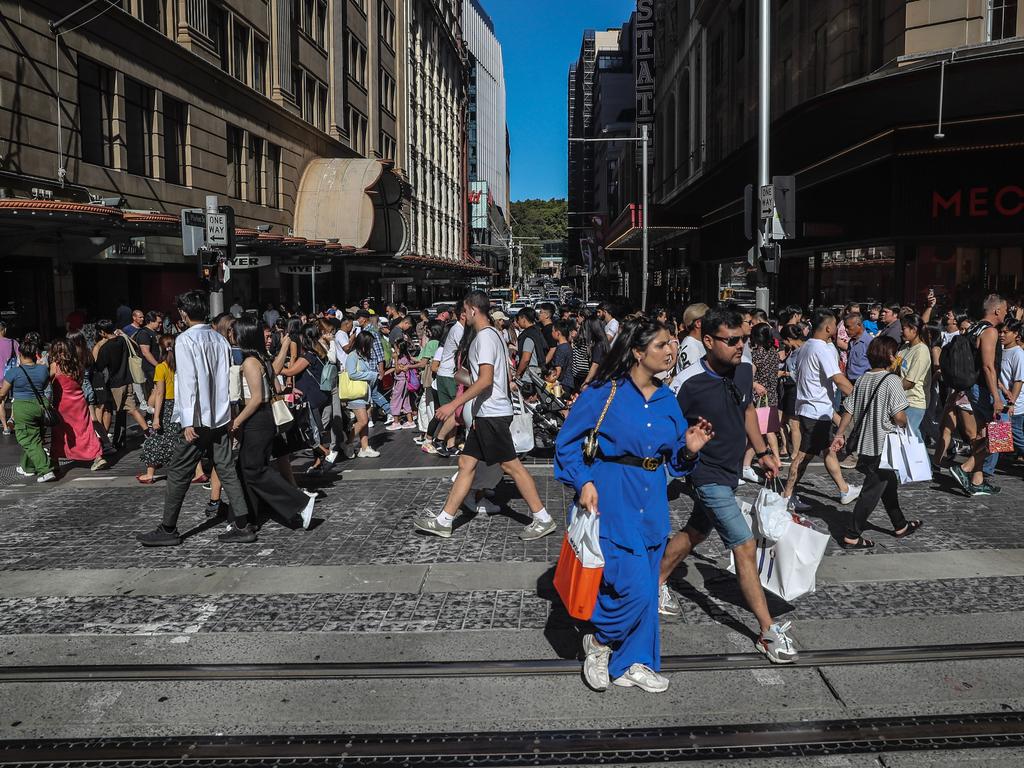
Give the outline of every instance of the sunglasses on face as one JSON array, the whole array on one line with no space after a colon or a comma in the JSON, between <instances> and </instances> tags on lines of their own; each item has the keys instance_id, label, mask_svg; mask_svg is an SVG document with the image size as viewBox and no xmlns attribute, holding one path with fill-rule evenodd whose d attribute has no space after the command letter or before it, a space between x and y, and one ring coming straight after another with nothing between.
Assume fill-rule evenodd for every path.
<instances>
[{"instance_id":1,"label":"sunglasses on face","mask_svg":"<svg viewBox=\"0 0 1024 768\"><path fill-rule=\"evenodd\" d=\"M722 343L731 348L743 343L747 337L740 336L730 337L723 337L712 334L712 338Z\"/></svg>"}]
</instances>

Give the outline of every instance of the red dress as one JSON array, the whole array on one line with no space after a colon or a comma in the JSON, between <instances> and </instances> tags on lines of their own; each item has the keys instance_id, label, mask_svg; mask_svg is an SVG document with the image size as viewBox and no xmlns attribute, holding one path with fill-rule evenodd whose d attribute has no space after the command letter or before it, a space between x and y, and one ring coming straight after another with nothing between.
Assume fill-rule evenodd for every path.
<instances>
[{"instance_id":1,"label":"red dress","mask_svg":"<svg viewBox=\"0 0 1024 768\"><path fill-rule=\"evenodd\" d=\"M102 455L102 448L94 427L80 382L59 372L52 380L53 400L56 404L62 422L52 429L51 456L54 459L64 458L74 460L91 461Z\"/></svg>"}]
</instances>

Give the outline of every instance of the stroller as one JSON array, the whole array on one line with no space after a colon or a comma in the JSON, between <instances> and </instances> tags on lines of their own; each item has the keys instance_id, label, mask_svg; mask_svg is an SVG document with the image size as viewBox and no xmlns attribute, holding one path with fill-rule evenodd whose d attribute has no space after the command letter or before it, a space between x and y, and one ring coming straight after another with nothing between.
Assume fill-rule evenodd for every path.
<instances>
[{"instance_id":1,"label":"stroller","mask_svg":"<svg viewBox=\"0 0 1024 768\"><path fill-rule=\"evenodd\" d=\"M534 427L535 441L538 446L553 446L556 438L565 420L562 414L568 406L565 401L549 392L546 388L544 379L528 368L523 378L516 381L524 394L523 403L525 409L532 415Z\"/></svg>"}]
</instances>

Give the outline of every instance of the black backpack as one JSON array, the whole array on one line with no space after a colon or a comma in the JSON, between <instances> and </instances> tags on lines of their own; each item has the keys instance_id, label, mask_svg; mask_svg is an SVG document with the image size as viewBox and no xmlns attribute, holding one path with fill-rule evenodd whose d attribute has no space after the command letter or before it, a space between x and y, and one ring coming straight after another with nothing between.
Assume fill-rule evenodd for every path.
<instances>
[{"instance_id":1,"label":"black backpack","mask_svg":"<svg viewBox=\"0 0 1024 768\"><path fill-rule=\"evenodd\" d=\"M980 372L979 358L976 348L977 339L983 331L992 326L986 322L982 322L971 328L968 333L955 336L941 351L939 365L943 380L948 386L957 391L964 391L971 388L978 380Z\"/></svg>"}]
</instances>

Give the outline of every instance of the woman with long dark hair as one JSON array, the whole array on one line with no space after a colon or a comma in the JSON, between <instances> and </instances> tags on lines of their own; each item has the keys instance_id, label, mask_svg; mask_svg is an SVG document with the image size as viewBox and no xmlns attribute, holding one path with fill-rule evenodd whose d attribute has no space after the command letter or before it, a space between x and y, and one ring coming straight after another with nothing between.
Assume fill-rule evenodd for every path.
<instances>
[{"instance_id":1,"label":"woman with long dark hair","mask_svg":"<svg viewBox=\"0 0 1024 768\"><path fill-rule=\"evenodd\" d=\"M254 514L262 501L269 509L305 528L309 527L317 494L302 491L293 486L275 469L270 466L272 444L277 431L271 404L274 391L275 370L283 364L286 351L283 347L273 365L265 353L265 342L262 324L251 317L244 316L235 323L235 339L243 354L241 390L244 405L232 424L232 431L240 440L239 467L248 505Z\"/></svg>"},{"instance_id":2,"label":"woman with long dark hair","mask_svg":"<svg viewBox=\"0 0 1024 768\"><path fill-rule=\"evenodd\" d=\"M90 462L93 472L109 466L102 455L102 447L93 425L93 421L82 387L84 372L78 352L66 339L56 339L51 343L49 355L52 390L52 399L60 417L59 423L51 429L51 443L50 456L51 460L67 459Z\"/></svg>"},{"instance_id":3,"label":"woman with long dark hair","mask_svg":"<svg viewBox=\"0 0 1024 768\"><path fill-rule=\"evenodd\" d=\"M367 396L363 398L348 401L348 406L355 416L354 432L359 445L357 456L361 458L379 458L379 452L370 447L368 431L369 416L368 411L369 389L377 379L377 368L371 361L374 340L369 332L362 332L356 339L353 348L346 361L346 370L351 380L367 382Z\"/></svg>"},{"instance_id":4,"label":"woman with long dark hair","mask_svg":"<svg viewBox=\"0 0 1024 768\"><path fill-rule=\"evenodd\" d=\"M154 415L152 425L154 433L146 438L142 446L141 459L148 469L135 477L140 483L148 485L155 481L155 469L169 462L172 457L181 427L173 418L175 390L175 381L176 363L174 351L175 336L163 335L158 339L163 355L155 370L153 391L151 396L154 407ZM215 495L219 500L219 482ZM198 475L199 478L205 479L205 475ZM201 472L202 463L197 466Z\"/></svg>"},{"instance_id":5,"label":"woman with long dark hair","mask_svg":"<svg viewBox=\"0 0 1024 768\"><path fill-rule=\"evenodd\" d=\"M658 673L660 666L658 599L660 562L670 530L668 502L663 465L677 477L690 471L704 445L713 437L712 427L706 420L689 427L671 390L658 380L658 375L670 369L676 359L671 333L663 323L646 319L623 321L609 352L589 385L572 407L556 442L555 477L575 489L574 514L600 514L600 543L605 562L601 586L591 621L596 632L584 636L584 680L594 690L604 690L611 683L658 693L667 689L669 681ZM596 451L587 447L596 438Z\"/></svg>"},{"instance_id":6,"label":"woman with long dark hair","mask_svg":"<svg viewBox=\"0 0 1024 768\"><path fill-rule=\"evenodd\" d=\"M776 460L780 460L777 434L781 426L779 415L779 371L780 365L778 349L770 326L766 323L760 323L752 327L750 341L752 361L754 368L754 381L764 388L765 394L757 403L758 407L765 407L769 409L767 423L762 431L768 446ZM743 478L756 483L758 479L750 466L754 452L752 447L748 447L744 461Z\"/></svg>"},{"instance_id":7,"label":"woman with long dark hair","mask_svg":"<svg viewBox=\"0 0 1024 768\"><path fill-rule=\"evenodd\" d=\"M608 354L610 343L606 334L604 324L598 316L594 315L587 318L582 335L584 345L588 348L590 361L588 371L579 386L580 390L591 383Z\"/></svg>"},{"instance_id":8,"label":"woman with long dark hair","mask_svg":"<svg viewBox=\"0 0 1024 768\"><path fill-rule=\"evenodd\" d=\"M319 325L315 323L310 323L303 326L298 334L298 352L293 348L285 353L290 359L290 363L280 371L285 376L294 377L294 386L301 394L312 410L314 425L322 425L322 410L329 401L329 394L322 391L320 387L323 370L327 357L325 348L320 342L321 333ZM330 451L330 444L324 440L325 435L321 432L320 445L313 450L313 462L305 472L310 475L320 475L331 465L326 460ZM289 321L289 339L294 343L292 331L294 319Z\"/></svg>"}]
</instances>

